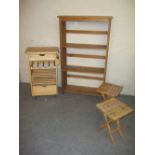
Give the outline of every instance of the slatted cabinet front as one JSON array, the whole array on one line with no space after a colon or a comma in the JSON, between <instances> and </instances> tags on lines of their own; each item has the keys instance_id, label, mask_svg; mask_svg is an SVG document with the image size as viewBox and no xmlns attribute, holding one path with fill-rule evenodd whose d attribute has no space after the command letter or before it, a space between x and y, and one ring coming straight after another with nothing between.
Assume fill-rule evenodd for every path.
<instances>
[{"instance_id":1,"label":"slatted cabinet front","mask_svg":"<svg viewBox=\"0 0 155 155\"><path fill-rule=\"evenodd\" d=\"M27 51L29 59L29 66L30 80L32 96L51 95L57 95L58 91L57 86L57 64L59 64L59 59L57 51L58 51L56 47L31 47L27 49Z\"/></svg>"}]
</instances>

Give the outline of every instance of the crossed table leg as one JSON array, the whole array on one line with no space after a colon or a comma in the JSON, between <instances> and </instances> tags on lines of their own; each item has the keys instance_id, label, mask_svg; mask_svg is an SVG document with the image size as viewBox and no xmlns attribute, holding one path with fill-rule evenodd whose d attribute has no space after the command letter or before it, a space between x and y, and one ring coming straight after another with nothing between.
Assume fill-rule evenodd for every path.
<instances>
[{"instance_id":1,"label":"crossed table leg","mask_svg":"<svg viewBox=\"0 0 155 155\"><path fill-rule=\"evenodd\" d=\"M110 139L113 144L115 142L112 134L115 132L119 132L120 136L123 137L124 136L123 133L122 125L121 125L119 120L114 121L108 118L109 117L104 114L105 121L106 122L102 124L97 130L99 132L102 130L100 129L107 128L108 130ZM112 123L116 123L117 127L116 128L112 128L111 125Z\"/></svg>"}]
</instances>

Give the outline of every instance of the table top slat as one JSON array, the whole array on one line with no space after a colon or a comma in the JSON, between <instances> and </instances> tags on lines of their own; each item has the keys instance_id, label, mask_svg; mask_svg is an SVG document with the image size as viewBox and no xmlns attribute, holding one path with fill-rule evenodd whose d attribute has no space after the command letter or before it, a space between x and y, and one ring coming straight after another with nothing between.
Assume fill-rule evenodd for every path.
<instances>
[{"instance_id":1,"label":"table top slat","mask_svg":"<svg viewBox=\"0 0 155 155\"><path fill-rule=\"evenodd\" d=\"M120 101L114 98L111 98L111 99L104 101L96 105L97 109L98 109L103 113L109 117L111 119L115 121L127 115L132 112L133 112L133 109L127 105Z\"/></svg>"}]
</instances>

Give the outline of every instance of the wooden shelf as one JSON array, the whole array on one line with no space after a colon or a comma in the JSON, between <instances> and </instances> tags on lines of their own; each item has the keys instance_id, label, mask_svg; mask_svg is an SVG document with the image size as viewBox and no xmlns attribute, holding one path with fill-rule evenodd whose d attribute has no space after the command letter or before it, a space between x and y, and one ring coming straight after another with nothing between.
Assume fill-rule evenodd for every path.
<instances>
[{"instance_id":1,"label":"wooden shelf","mask_svg":"<svg viewBox=\"0 0 155 155\"><path fill-rule=\"evenodd\" d=\"M103 77L99 77L87 76L75 75L67 74L67 77L74 78L86 79L97 80L103 80Z\"/></svg>"},{"instance_id":2,"label":"wooden shelf","mask_svg":"<svg viewBox=\"0 0 155 155\"><path fill-rule=\"evenodd\" d=\"M92 44L83 44L71 43L67 43L63 46L67 48L79 48L92 49L106 49L106 45L102 45Z\"/></svg>"},{"instance_id":3,"label":"wooden shelf","mask_svg":"<svg viewBox=\"0 0 155 155\"><path fill-rule=\"evenodd\" d=\"M83 34L90 34L99 35L108 34L108 31L99 31L85 30L66 30L66 33L70 33Z\"/></svg>"},{"instance_id":4,"label":"wooden shelf","mask_svg":"<svg viewBox=\"0 0 155 155\"><path fill-rule=\"evenodd\" d=\"M79 66L73 66L69 65L65 67L61 70L65 71L76 72L91 73L96 73L97 74L104 73L104 68L91 67Z\"/></svg>"},{"instance_id":5,"label":"wooden shelf","mask_svg":"<svg viewBox=\"0 0 155 155\"><path fill-rule=\"evenodd\" d=\"M68 86L64 87L64 92L73 93L77 93L87 95L100 95L97 91L96 93L96 88L86 87L80 86L66 85Z\"/></svg>"},{"instance_id":6,"label":"wooden shelf","mask_svg":"<svg viewBox=\"0 0 155 155\"><path fill-rule=\"evenodd\" d=\"M107 57L105 56L96 55L82 54L75 54L67 53L69 54L65 54L69 57L74 57L85 58L98 59L105 59Z\"/></svg>"},{"instance_id":7,"label":"wooden shelf","mask_svg":"<svg viewBox=\"0 0 155 155\"><path fill-rule=\"evenodd\" d=\"M76 86L69 85L67 78L91 79L94 80L102 80L104 83L106 80L106 72L108 56L109 45L110 35L111 26L112 16L58 16L59 20L60 40L61 60L61 65L62 85L62 93L66 92L77 93L92 95L98 95L95 88L86 87ZM90 35L87 37L94 37L91 35L106 35L105 38L106 36L105 44L103 39L102 41L103 42L99 44L99 42L93 44L84 42L78 43L68 43L67 40L67 34L71 34L79 34L74 37L81 35L79 36L83 37L81 36L86 34ZM68 57L73 58L83 58L84 60L93 59L104 59L104 63L102 67L80 66L81 64L80 60L76 67L74 64L70 65L68 65L67 60ZM75 29L69 28L71 29L67 29L67 23L70 22L76 22L80 24L80 22L87 22L88 25L90 22L94 22L96 24L103 24L103 29L99 30ZM90 49L101 50L103 51L102 55L97 55L97 53L89 54L88 55L87 50L83 50L83 53L78 52L80 53L67 52L70 50L74 50L76 49ZM91 73L95 75L92 76L94 77L88 75L84 76L85 75L74 75L68 72L90 73ZM102 78L94 74L104 74L102 75L104 75ZM104 27L104 23L105 24L107 25L107 29L105 31ZM69 49L69 48L73 48L74 49Z\"/></svg>"},{"instance_id":8,"label":"wooden shelf","mask_svg":"<svg viewBox=\"0 0 155 155\"><path fill-rule=\"evenodd\" d=\"M107 22L112 19L112 16L58 16L58 18L62 21L79 21L82 22L80 21L87 22Z\"/></svg>"}]
</instances>

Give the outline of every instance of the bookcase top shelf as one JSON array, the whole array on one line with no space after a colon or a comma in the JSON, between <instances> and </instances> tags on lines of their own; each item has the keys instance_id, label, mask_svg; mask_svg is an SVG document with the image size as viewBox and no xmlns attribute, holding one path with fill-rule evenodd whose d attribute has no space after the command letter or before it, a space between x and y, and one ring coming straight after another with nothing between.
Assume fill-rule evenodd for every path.
<instances>
[{"instance_id":1,"label":"bookcase top shelf","mask_svg":"<svg viewBox=\"0 0 155 155\"><path fill-rule=\"evenodd\" d=\"M103 22L108 21L112 19L112 16L58 16L59 19L63 21L87 21L85 22L90 21L94 22L93 21L95 22L98 21L102 22L105 21Z\"/></svg>"}]
</instances>

